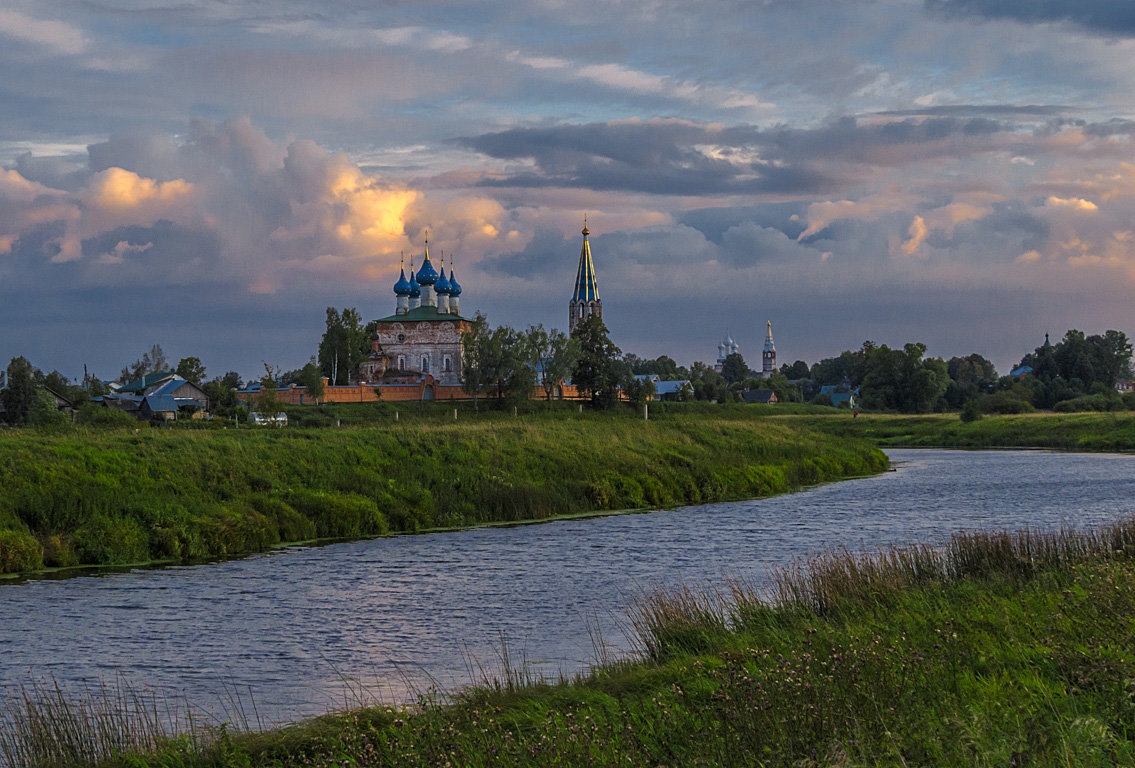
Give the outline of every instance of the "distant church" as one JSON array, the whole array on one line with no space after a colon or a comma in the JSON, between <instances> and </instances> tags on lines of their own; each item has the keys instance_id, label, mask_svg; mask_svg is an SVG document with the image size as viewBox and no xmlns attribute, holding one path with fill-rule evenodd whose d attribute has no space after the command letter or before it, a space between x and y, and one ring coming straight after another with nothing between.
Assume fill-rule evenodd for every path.
<instances>
[{"instance_id":1,"label":"distant church","mask_svg":"<svg viewBox=\"0 0 1135 768\"><path fill-rule=\"evenodd\" d=\"M599 296L595 271L588 240L589 232L585 215L582 232L583 240L573 295L569 304L569 334L580 324L592 316L602 318L602 302Z\"/></svg>"},{"instance_id":2,"label":"distant church","mask_svg":"<svg viewBox=\"0 0 1135 768\"><path fill-rule=\"evenodd\" d=\"M776 351L771 329L771 321L768 321L765 340L762 351L762 368L757 377L768 380L776 370ZM719 373L723 371L725 360L730 354L740 354L740 347L731 336L727 335L718 346L718 355L713 369Z\"/></svg>"},{"instance_id":3,"label":"distant church","mask_svg":"<svg viewBox=\"0 0 1135 768\"><path fill-rule=\"evenodd\" d=\"M368 359L360 365L356 377L360 383L395 384L417 382L425 375L430 376L430 384L450 387L461 386L462 354L461 335L472 328L471 320L461 316L459 303L462 290L454 275L452 260L448 279L445 274L444 256L439 273L432 264L427 237L420 269L415 272L411 256L409 279L403 266L393 289L396 299L395 313L375 321L371 352ZM435 393L431 386L426 386L422 396L429 400Z\"/></svg>"}]
</instances>

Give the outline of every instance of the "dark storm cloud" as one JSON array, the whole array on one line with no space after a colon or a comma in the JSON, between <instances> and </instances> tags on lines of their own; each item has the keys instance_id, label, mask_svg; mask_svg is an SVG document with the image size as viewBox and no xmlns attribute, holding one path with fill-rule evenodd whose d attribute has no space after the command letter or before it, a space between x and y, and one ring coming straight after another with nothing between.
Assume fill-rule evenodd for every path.
<instances>
[{"instance_id":1,"label":"dark storm cloud","mask_svg":"<svg viewBox=\"0 0 1135 768\"><path fill-rule=\"evenodd\" d=\"M1108 35L1129 36L1135 33L1135 6L1128 0L925 0L925 6L933 12L951 16L976 16L991 19L1010 19L1027 23L1069 22L1090 30Z\"/></svg>"},{"instance_id":2,"label":"dark storm cloud","mask_svg":"<svg viewBox=\"0 0 1135 768\"><path fill-rule=\"evenodd\" d=\"M571 252L572 246L560 230L553 230L541 227L536 230L534 236L524 249L517 251L487 256L480 262L480 266L486 273L531 278L541 274L547 274L549 270L566 263L563 254Z\"/></svg>"},{"instance_id":3,"label":"dark storm cloud","mask_svg":"<svg viewBox=\"0 0 1135 768\"><path fill-rule=\"evenodd\" d=\"M779 230L788 237L796 240L806 227L802 219L806 207L804 203L772 203L755 206L702 208L685 212L678 217L678 222L696 229L711 242L720 245L726 232L741 222L751 222L763 227Z\"/></svg>"},{"instance_id":4,"label":"dark storm cloud","mask_svg":"<svg viewBox=\"0 0 1135 768\"><path fill-rule=\"evenodd\" d=\"M880 111L873 114L882 116L905 117L930 116L974 116L995 117L1058 116L1066 114L1073 110L1073 107L1058 105L1022 105L1000 104L956 104L952 105L941 105L918 108Z\"/></svg>"},{"instance_id":5,"label":"dark storm cloud","mask_svg":"<svg viewBox=\"0 0 1135 768\"><path fill-rule=\"evenodd\" d=\"M887 166L947 155L953 157L989 150L1009 125L986 117L938 117L889 121L877 124L848 116L817 128L733 126L725 128L682 121L632 121L517 129L457 139L457 144L500 160L531 161L537 167L483 180L481 186L549 187L567 186L673 195L703 195L749 193L808 194L837 190L853 177L835 164L869 164Z\"/></svg>"}]
</instances>

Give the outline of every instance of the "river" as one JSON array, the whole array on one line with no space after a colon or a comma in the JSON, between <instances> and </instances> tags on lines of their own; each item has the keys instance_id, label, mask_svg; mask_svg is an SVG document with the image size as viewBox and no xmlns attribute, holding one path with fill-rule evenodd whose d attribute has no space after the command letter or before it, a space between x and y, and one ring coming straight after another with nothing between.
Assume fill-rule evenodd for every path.
<instances>
[{"instance_id":1,"label":"river","mask_svg":"<svg viewBox=\"0 0 1135 768\"><path fill-rule=\"evenodd\" d=\"M253 701L264 724L300 719L352 703L361 688L365 697L399 703L432 685L446 691L467 682L479 667L496 668L503 638L514 660L523 656L537 673L573 672L595 659L594 628L619 652L627 647L619 627L624 609L640 590L680 583L698 584L741 574L759 582L771 567L834 545L866 550L888 542L937 541L960 529L1084 527L1135 511L1135 456L1012 451L889 450L896 471L775 498L509 528L482 529L288 549L241 560L0 584L0 685L9 691L28 682L54 680L69 693L101 681L122 681L232 721L234 700Z\"/></svg>"}]
</instances>

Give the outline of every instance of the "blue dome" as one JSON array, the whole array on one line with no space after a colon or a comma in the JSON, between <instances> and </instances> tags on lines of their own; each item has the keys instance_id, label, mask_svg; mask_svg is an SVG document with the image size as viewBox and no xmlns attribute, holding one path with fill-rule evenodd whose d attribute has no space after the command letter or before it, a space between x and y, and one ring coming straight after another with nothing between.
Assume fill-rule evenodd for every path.
<instances>
[{"instance_id":1,"label":"blue dome","mask_svg":"<svg viewBox=\"0 0 1135 768\"><path fill-rule=\"evenodd\" d=\"M427 252L423 263L417 274L417 281L419 285L430 286L434 284L438 277L438 273L433 267L429 260L428 252Z\"/></svg>"},{"instance_id":2,"label":"blue dome","mask_svg":"<svg viewBox=\"0 0 1135 768\"><path fill-rule=\"evenodd\" d=\"M450 271L450 276L448 281L449 285L449 295L453 297L460 296L462 289L459 283L454 279L452 267Z\"/></svg>"},{"instance_id":3,"label":"blue dome","mask_svg":"<svg viewBox=\"0 0 1135 768\"><path fill-rule=\"evenodd\" d=\"M404 269L401 271L399 280L395 284L393 289L396 296L409 296L411 292L411 284L406 278Z\"/></svg>"},{"instance_id":4,"label":"blue dome","mask_svg":"<svg viewBox=\"0 0 1135 768\"><path fill-rule=\"evenodd\" d=\"M414 272L412 269L409 281L410 290L409 295L410 298L419 298L421 295L419 284L416 279Z\"/></svg>"},{"instance_id":5,"label":"blue dome","mask_svg":"<svg viewBox=\"0 0 1135 768\"><path fill-rule=\"evenodd\" d=\"M438 295L449 295L450 289L450 282L446 279L444 271L444 264L442 270L437 280L434 285L434 288Z\"/></svg>"}]
</instances>

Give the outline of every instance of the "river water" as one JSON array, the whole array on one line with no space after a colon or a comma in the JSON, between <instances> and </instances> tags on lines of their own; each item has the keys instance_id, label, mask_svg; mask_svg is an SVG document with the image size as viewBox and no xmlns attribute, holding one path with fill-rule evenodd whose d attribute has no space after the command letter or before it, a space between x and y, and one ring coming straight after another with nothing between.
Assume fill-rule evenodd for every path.
<instances>
[{"instance_id":1,"label":"river water","mask_svg":"<svg viewBox=\"0 0 1135 768\"><path fill-rule=\"evenodd\" d=\"M759 583L771 567L834 545L863 550L891 542L938 541L959 529L1085 527L1135 511L1135 456L1011 451L890 450L895 471L775 498L511 528L483 529L289 549L237 561L0 584L0 685L9 691L28 682L54 680L67 692L115 679L232 721L235 701L252 701L263 724L300 719L352 703L360 687L366 697L398 703L433 685L448 691L498 664L503 639L514 659L523 656L537 673L573 672L595 659L595 629L617 651L627 649L620 627L625 607L644 589L682 583L699 584L740 575Z\"/></svg>"}]
</instances>

